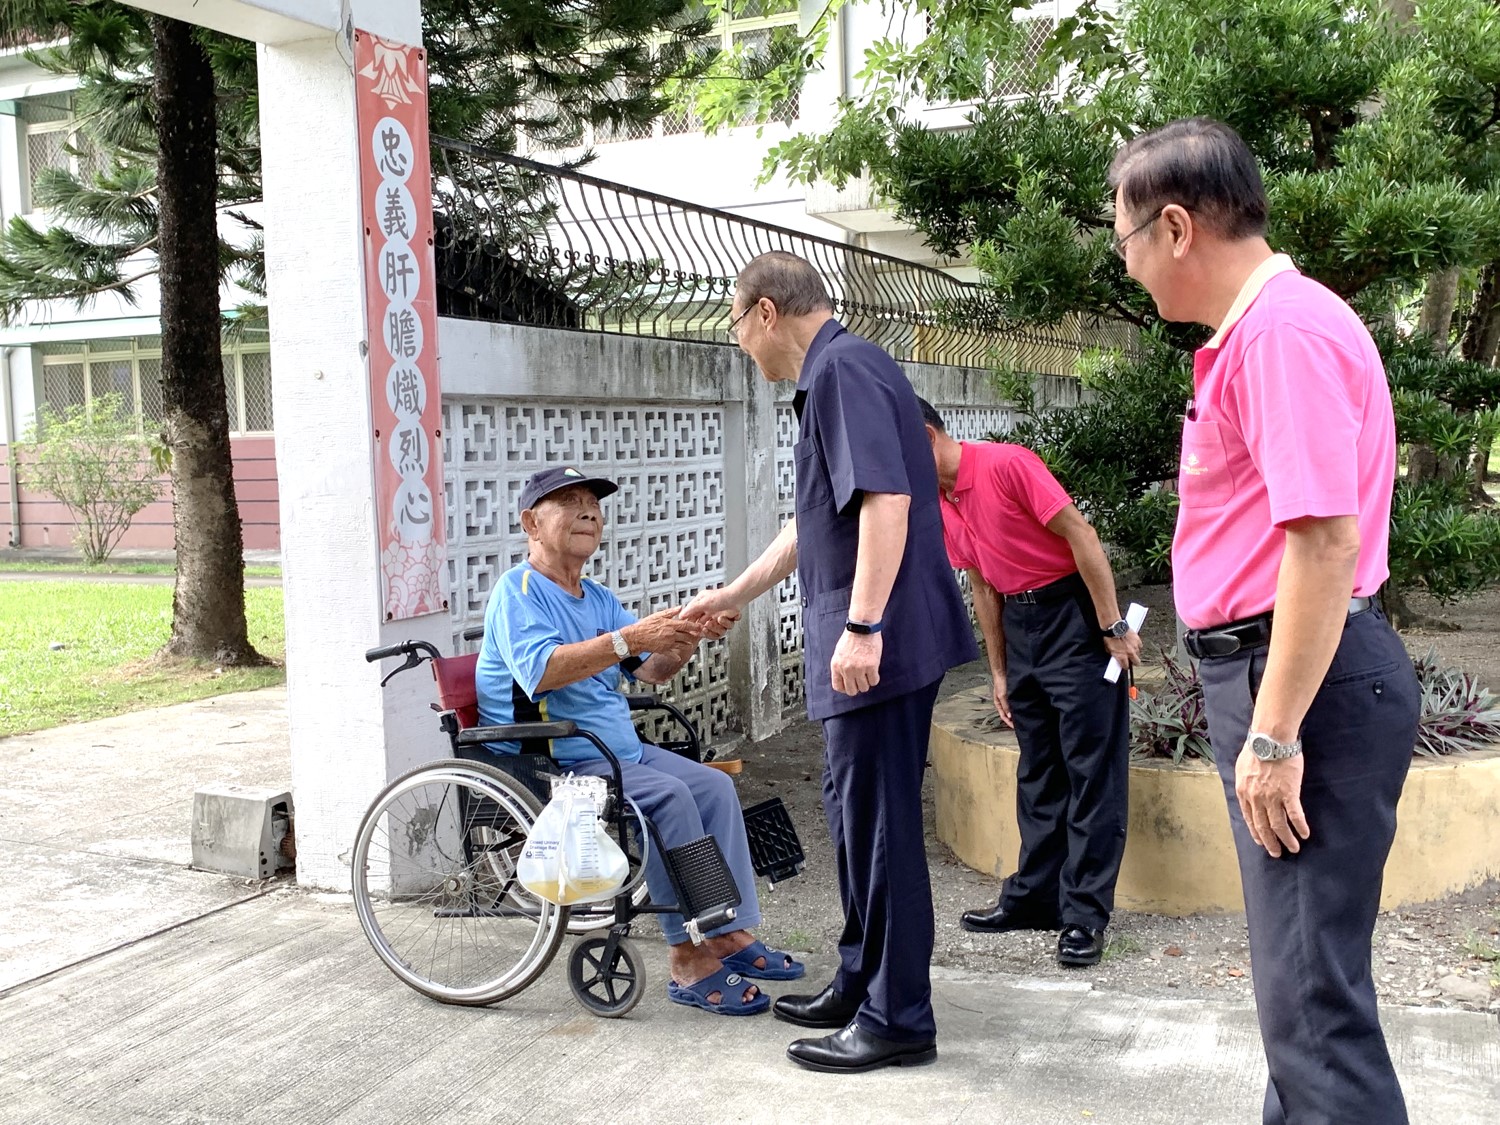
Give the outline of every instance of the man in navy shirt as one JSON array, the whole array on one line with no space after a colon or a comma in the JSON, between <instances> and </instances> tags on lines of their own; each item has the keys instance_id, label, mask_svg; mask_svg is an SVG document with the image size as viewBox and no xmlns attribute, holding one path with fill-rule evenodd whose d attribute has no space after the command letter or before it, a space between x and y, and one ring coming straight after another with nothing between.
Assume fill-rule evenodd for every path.
<instances>
[{"instance_id":1,"label":"man in navy shirt","mask_svg":"<svg viewBox=\"0 0 1500 1125\"><path fill-rule=\"evenodd\" d=\"M779 1018L807 1027L840 1029L828 1037L796 1040L787 1051L793 1060L814 1070L845 1072L933 1061L937 1054L929 972L935 930L920 797L933 705L945 670L978 657L969 618L945 553L935 470L916 394L896 363L880 348L848 332L835 318L821 278L805 260L776 251L754 259L739 273L730 332L771 382L797 380L796 513L765 552L728 587L698 595L683 616L735 612L797 569L801 599L808 717L822 721L826 745L823 792L846 919L840 942L841 967L832 984L815 996L781 996L772 1009Z\"/></svg>"}]
</instances>

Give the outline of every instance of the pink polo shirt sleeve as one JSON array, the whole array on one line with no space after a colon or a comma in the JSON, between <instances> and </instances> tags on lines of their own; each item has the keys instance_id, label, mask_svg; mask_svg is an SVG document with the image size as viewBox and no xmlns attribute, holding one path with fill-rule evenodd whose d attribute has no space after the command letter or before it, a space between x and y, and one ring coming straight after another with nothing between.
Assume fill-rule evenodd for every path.
<instances>
[{"instance_id":1,"label":"pink polo shirt sleeve","mask_svg":"<svg viewBox=\"0 0 1500 1125\"><path fill-rule=\"evenodd\" d=\"M1072 501L1068 494L1046 466L1040 456L1028 448L1015 446L1013 455L1002 461L991 462L996 486L1012 496L1033 515L1037 523L1043 527Z\"/></svg>"},{"instance_id":2,"label":"pink polo shirt sleeve","mask_svg":"<svg viewBox=\"0 0 1500 1125\"><path fill-rule=\"evenodd\" d=\"M1298 518L1352 516L1360 513L1358 445L1365 413L1364 362L1341 344L1320 332L1303 326L1281 325L1274 331L1263 331L1245 347L1241 368L1224 389L1225 405L1236 418L1248 453L1265 485L1272 522L1279 527Z\"/></svg>"}]
</instances>

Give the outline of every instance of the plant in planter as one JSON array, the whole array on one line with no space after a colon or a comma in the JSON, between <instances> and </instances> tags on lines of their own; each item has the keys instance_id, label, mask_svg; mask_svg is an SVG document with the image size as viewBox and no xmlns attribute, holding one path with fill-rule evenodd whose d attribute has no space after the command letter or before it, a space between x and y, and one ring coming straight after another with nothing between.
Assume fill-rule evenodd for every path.
<instances>
[{"instance_id":1,"label":"plant in planter","mask_svg":"<svg viewBox=\"0 0 1500 1125\"><path fill-rule=\"evenodd\" d=\"M1438 757L1488 748L1500 741L1500 700L1468 673L1440 662L1431 648L1426 654L1413 660L1422 693L1421 710L1414 753L1424 757ZM1211 763L1215 760L1209 738L1202 686L1194 662L1180 662L1169 650L1161 651L1165 680L1160 687L1140 688L1131 705L1131 754L1133 759L1169 759L1176 764L1191 758Z\"/></svg>"},{"instance_id":2,"label":"plant in planter","mask_svg":"<svg viewBox=\"0 0 1500 1125\"><path fill-rule=\"evenodd\" d=\"M1415 752L1421 756L1435 757L1481 749L1500 741L1500 699L1478 683L1472 675L1457 668L1438 664L1435 650L1429 649L1427 653L1414 661L1422 691L1422 707Z\"/></svg>"},{"instance_id":3,"label":"plant in planter","mask_svg":"<svg viewBox=\"0 0 1500 1125\"><path fill-rule=\"evenodd\" d=\"M1180 662L1171 651L1163 649L1161 655L1166 679L1160 688L1139 687L1131 705L1130 746L1132 759L1169 759L1180 765L1184 759L1196 759L1211 763L1215 760L1209 739L1204 696L1196 665L1191 662Z\"/></svg>"}]
</instances>

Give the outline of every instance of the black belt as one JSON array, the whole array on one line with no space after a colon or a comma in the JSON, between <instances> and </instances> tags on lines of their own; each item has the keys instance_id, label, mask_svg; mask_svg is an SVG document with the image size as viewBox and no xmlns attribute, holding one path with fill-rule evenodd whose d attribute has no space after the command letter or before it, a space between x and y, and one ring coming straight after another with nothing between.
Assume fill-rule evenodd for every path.
<instances>
[{"instance_id":1,"label":"black belt","mask_svg":"<svg viewBox=\"0 0 1500 1125\"><path fill-rule=\"evenodd\" d=\"M1004 601L1025 604L1045 604L1073 597L1087 588L1080 575L1076 572L1044 586L1030 590L1004 595Z\"/></svg>"},{"instance_id":2,"label":"black belt","mask_svg":"<svg viewBox=\"0 0 1500 1125\"><path fill-rule=\"evenodd\" d=\"M1268 643L1272 627L1272 612L1207 629L1187 630L1183 637L1183 646L1191 656L1197 659L1226 657L1245 649ZM1370 597L1354 597L1349 600L1347 617L1352 618L1370 610L1374 604Z\"/></svg>"}]
</instances>

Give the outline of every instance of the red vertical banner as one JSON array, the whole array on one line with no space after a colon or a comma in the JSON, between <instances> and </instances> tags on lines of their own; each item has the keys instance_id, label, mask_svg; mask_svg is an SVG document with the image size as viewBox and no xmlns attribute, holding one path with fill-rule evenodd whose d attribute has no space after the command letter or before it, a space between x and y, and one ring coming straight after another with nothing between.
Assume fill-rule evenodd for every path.
<instances>
[{"instance_id":1,"label":"red vertical banner","mask_svg":"<svg viewBox=\"0 0 1500 1125\"><path fill-rule=\"evenodd\" d=\"M432 204L427 112L427 69L424 50L355 30L354 40L369 373L375 454L374 483L379 537L383 611L387 620L405 619L446 609L444 502Z\"/></svg>"}]
</instances>

